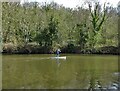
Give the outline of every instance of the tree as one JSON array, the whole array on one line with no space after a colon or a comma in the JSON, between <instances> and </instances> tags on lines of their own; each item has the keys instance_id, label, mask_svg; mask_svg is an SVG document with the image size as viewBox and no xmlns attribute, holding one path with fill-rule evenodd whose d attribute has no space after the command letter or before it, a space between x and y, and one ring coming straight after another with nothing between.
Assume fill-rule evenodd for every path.
<instances>
[{"instance_id":1,"label":"tree","mask_svg":"<svg viewBox=\"0 0 120 91\"><path fill-rule=\"evenodd\" d=\"M53 44L53 42L57 42L58 36L58 21L53 18L55 17L51 16L48 24L48 27L44 28L42 32L37 35L35 39L40 45L48 47L46 46L52 46Z\"/></svg>"},{"instance_id":2,"label":"tree","mask_svg":"<svg viewBox=\"0 0 120 91\"><path fill-rule=\"evenodd\" d=\"M79 37L78 42L79 44L81 49L86 49L84 48L88 45L85 44L88 42L88 29L86 23L82 23L84 24L78 24L77 23L76 28L78 35L78 39Z\"/></svg>"},{"instance_id":3,"label":"tree","mask_svg":"<svg viewBox=\"0 0 120 91\"><path fill-rule=\"evenodd\" d=\"M118 10L118 43L119 53L120 55L120 39L119 41L120 37L120 0L118 3L118 8L117 6Z\"/></svg>"},{"instance_id":4,"label":"tree","mask_svg":"<svg viewBox=\"0 0 120 91\"><path fill-rule=\"evenodd\" d=\"M53 2L49 4L45 3L46 4L40 4L36 2L27 3L23 4L13 2L9 3L4 2L2 5L2 17L3 43L11 43L14 45L23 46L27 45L31 42L36 42L40 44L42 46L50 46L55 47L56 44L58 44L62 47L66 47L68 44L72 44L71 50L72 49L73 51L73 47L79 46L83 49L87 47L93 48L94 47L110 45L115 46L117 45L117 39L118 33L117 28L117 20L119 19L116 12L117 12L115 8L111 7L108 7L104 4L103 10L99 3L95 3L94 7L89 4L89 8L79 7L75 9L67 8L61 5L59 5Z\"/></svg>"},{"instance_id":5,"label":"tree","mask_svg":"<svg viewBox=\"0 0 120 91\"><path fill-rule=\"evenodd\" d=\"M100 6L99 3L95 3L95 5L93 10L92 12L92 8L91 4L87 4L89 5L89 9L91 17L92 28L91 37L91 41L92 39L91 43L91 47L95 47L96 41L96 36L99 32L100 31L103 24L106 19L106 6L104 2L103 12L99 12L102 10L100 10Z\"/></svg>"}]
</instances>

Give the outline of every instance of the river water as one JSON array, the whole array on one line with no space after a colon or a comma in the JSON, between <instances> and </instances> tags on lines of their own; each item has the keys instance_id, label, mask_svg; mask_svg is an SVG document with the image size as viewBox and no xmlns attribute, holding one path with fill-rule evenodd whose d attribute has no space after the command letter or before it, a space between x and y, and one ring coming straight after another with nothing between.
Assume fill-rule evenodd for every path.
<instances>
[{"instance_id":1,"label":"river water","mask_svg":"<svg viewBox=\"0 0 120 91\"><path fill-rule=\"evenodd\" d=\"M60 56L65 56L67 57L66 61L65 59L53 59L49 58L52 57L56 56L53 54L39 55L33 54L31 55L3 55L2 58L2 83L3 89L101 89L99 90L106 89L104 90L115 89L113 90L119 89L119 83L118 78L120 77L120 73L118 71L118 56L104 55L89 55L67 54L63 54Z\"/></svg>"}]
</instances>

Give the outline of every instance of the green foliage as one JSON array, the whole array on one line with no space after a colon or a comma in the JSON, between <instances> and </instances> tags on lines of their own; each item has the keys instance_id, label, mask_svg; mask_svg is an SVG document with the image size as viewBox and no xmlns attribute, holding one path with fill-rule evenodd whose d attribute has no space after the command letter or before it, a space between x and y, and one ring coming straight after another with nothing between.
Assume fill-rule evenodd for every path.
<instances>
[{"instance_id":1,"label":"green foliage","mask_svg":"<svg viewBox=\"0 0 120 91\"><path fill-rule=\"evenodd\" d=\"M103 12L101 13L100 14L101 10L101 5L100 7L99 3L95 3L94 9L92 12L91 7L90 3L89 5L89 10L91 15L92 21L91 19L92 27L92 34L91 39L92 41L91 46L94 47L95 47L96 42L97 40L96 41L96 36L100 30L105 20L106 14L106 7L104 3Z\"/></svg>"},{"instance_id":2,"label":"green foliage","mask_svg":"<svg viewBox=\"0 0 120 91\"><path fill-rule=\"evenodd\" d=\"M78 42L80 46L81 49L84 49L87 45L86 44L88 41L88 29L86 25L87 24L77 24L76 27L77 33L79 34L78 37L79 38Z\"/></svg>"},{"instance_id":3,"label":"green foliage","mask_svg":"<svg viewBox=\"0 0 120 91\"><path fill-rule=\"evenodd\" d=\"M79 7L75 9L66 8L53 2L49 4L46 3L42 5L36 2L26 3L22 4L13 2L3 2L2 5L2 29L3 43L11 43L15 45L16 46L24 46L30 43L31 42L35 42L39 43L39 45L45 47L43 46L56 47L56 45L58 45L62 47L72 45L72 47L70 47L70 49L76 46L80 46L81 50L87 47L92 48L98 46L105 46L109 45L114 46L112 45L117 46L118 42L118 24L117 20L119 19L117 14L117 10L115 8L111 7L106 7L106 5L105 4L102 11L101 7L102 8L100 4L96 3L94 7L89 5L89 9L84 9L86 8Z\"/></svg>"},{"instance_id":4,"label":"green foliage","mask_svg":"<svg viewBox=\"0 0 120 91\"><path fill-rule=\"evenodd\" d=\"M54 41L58 42L57 41L58 37L58 24L57 19L56 21L52 15L49 21L48 26L49 27L44 28L43 31L38 34L35 39L41 46L52 46Z\"/></svg>"}]
</instances>

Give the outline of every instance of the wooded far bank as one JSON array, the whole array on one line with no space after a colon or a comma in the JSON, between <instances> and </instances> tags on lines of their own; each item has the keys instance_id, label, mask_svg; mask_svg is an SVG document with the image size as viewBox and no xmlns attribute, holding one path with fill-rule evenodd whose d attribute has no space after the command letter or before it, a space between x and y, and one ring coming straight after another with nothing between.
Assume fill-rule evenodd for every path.
<instances>
[{"instance_id":1,"label":"wooded far bank","mask_svg":"<svg viewBox=\"0 0 120 91\"><path fill-rule=\"evenodd\" d=\"M62 53L72 53L103 54L119 54L118 37L118 21L120 17L118 14L118 10L116 9L120 6L116 7L112 7L105 3L102 7L100 3L94 3L94 5L90 5L92 4L87 2L88 8L78 7L76 7L76 9L67 8L63 6L53 2L49 3L51 4L44 3L46 4L41 4L37 2L33 2L27 3L22 4L14 2L3 2L2 5L2 38L1 38L3 42L3 52L1 53L8 53L12 54L16 53L19 54L42 53L40 54L49 53L54 53L58 47L59 48L61 49Z\"/></svg>"}]
</instances>

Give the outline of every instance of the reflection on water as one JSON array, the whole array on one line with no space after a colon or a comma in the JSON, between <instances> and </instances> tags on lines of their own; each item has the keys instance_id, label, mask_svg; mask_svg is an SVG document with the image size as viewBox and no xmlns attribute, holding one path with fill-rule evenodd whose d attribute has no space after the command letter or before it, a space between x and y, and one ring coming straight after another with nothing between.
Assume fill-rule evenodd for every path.
<instances>
[{"instance_id":1,"label":"reflection on water","mask_svg":"<svg viewBox=\"0 0 120 91\"><path fill-rule=\"evenodd\" d=\"M55 59L58 67L60 66L61 62L59 61L63 60L61 61L66 61L66 59Z\"/></svg>"},{"instance_id":2,"label":"reflection on water","mask_svg":"<svg viewBox=\"0 0 120 91\"><path fill-rule=\"evenodd\" d=\"M120 74L119 72L115 72L111 74L113 75L111 76L113 80L111 80L108 84L104 85L98 80L97 79L95 80L92 75L92 78L90 80L89 84L90 84L88 88L89 91L94 91L95 90L100 91L104 91L102 90L107 91L111 91L109 90L114 91L118 91L120 88L120 82L118 80L120 79L117 77L120 77L119 73ZM110 74L109 73L109 75L110 75Z\"/></svg>"},{"instance_id":3,"label":"reflection on water","mask_svg":"<svg viewBox=\"0 0 120 91\"><path fill-rule=\"evenodd\" d=\"M22 88L29 89L87 89L90 91L94 91L95 89L99 89L99 91L108 91L111 89L115 89L113 90L119 89L119 84L118 77L120 77L120 75L118 71L118 63L117 56L100 56L80 55L67 55L66 54L67 58L66 60L58 59L50 59L49 57L54 56L52 55L3 55L3 88L19 88L24 89Z\"/></svg>"},{"instance_id":4,"label":"reflection on water","mask_svg":"<svg viewBox=\"0 0 120 91\"><path fill-rule=\"evenodd\" d=\"M61 64L59 59L56 59L56 62L59 68L60 64Z\"/></svg>"},{"instance_id":5,"label":"reflection on water","mask_svg":"<svg viewBox=\"0 0 120 91\"><path fill-rule=\"evenodd\" d=\"M103 87L100 81L96 81L95 83L90 82L90 88L89 86L88 91L92 91L96 90L99 91L97 90L102 91L104 90L105 91L113 90L112 91L116 90L114 91L119 90L119 85L120 83L116 83L114 82L112 83L111 81L111 84L107 84L109 85L105 87L104 85ZM94 84L94 85L93 86L93 84Z\"/></svg>"}]
</instances>

